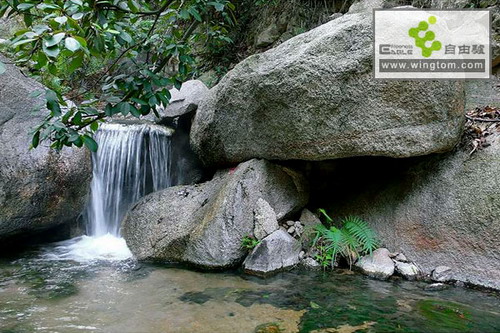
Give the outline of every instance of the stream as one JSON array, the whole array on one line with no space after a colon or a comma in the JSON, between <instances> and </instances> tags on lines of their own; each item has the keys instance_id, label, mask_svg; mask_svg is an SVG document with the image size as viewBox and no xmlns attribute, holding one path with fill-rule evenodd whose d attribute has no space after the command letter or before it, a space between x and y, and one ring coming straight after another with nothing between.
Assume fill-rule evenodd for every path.
<instances>
[{"instance_id":1,"label":"stream","mask_svg":"<svg viewBox=\"0 0 500 333\"><path fill-rule=\"evenodd\" d=\"M265 279L249 276L237 271L212 273L202 273L180 267L136 263L124 250L118 238L113 249L114 260L100 260L99 253L85 254L85 248L97 249L99 241L88 237L35 248L13 257L0 259L0 333L37 332L220 332L343 332L500 332L500 297L496 294L455 287L440 291L424 291L425 283L400 280L377 281L347 270L337 270L333 272L311 272L296 270Z\"/></svg>"}]
</instances>

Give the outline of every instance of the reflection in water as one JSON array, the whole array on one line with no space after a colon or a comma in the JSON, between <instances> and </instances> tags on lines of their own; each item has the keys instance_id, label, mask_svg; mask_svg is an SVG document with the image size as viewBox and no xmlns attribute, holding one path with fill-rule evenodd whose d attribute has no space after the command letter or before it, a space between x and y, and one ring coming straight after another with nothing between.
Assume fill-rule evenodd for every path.
<instances>
[{"instance_id":1,"label":"reflection in water","mask_svg":"<svg viewBox=\"0 0 500 333\"><path fill-rule=\"evenodd\" d=\"M178 268L138 264L131 259L120 261L74 261L64 256L60 257L61 247L72 245L56 244L56 246L26 255L21 259L0 261L0 332L211 332L276 332L277 327L284 332L456 332L500 332L500 299L495 295L457 288L436 292L424 291L419 283L400 281L382 282L351 274L295 271L264 280L232 272L220 273L201 273ZM88 255L83 251L81 257Z\"/></svg>"}]
</instances>

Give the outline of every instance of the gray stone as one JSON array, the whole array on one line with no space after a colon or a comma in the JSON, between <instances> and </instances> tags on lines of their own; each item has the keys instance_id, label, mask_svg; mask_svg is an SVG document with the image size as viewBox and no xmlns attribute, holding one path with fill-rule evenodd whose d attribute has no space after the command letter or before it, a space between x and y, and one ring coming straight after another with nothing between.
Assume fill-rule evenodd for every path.
<instances>
[{"instance_id":1,"label":"gray stone","mask_svg":"<svg viewBox=\"0 0 500 333\"><path fill-rule=\"evenodd\" d=\"M341 13L335 13L329 16L329 20L334 20L343 16L343 14Z\"/></svg>"},{"instance_id":2,"label":"gray stone","mask_svg":"<svg viewBox=\"0 0 500 333\"><path fill-rule=\"evenodd\" d=\"M158 109L161 121L165 118L173 118L181 116L188 113L196 111L200 103L205 97L209 90L207 86L201 80L190 80L183 83L180 90L173 88L169 91L171 95L170 104L165 108Z\"/></svg>"},{"instance_id":3,"label":"gray stone","mask_svg":"<svg viewBox=\"0 0 500 333\"><path fill-rule=\"evenodd\" d=\"M298 221L296 221L294 225L295 231L295 235L299 237L301 236L304 230L304 228L302 224Z\"/></svg>"},{"instance_id":4,"label":"gray stone","mask_svg":"<svg viewBox=\"0 0 500 333\"><path fill-rule=\"evenodd\" d=\"M261 240L275 231L279 229L279 227L274 209L270 206L268 202L261 198L257 200L255 211L254 209L254 235L257 240Z\"/></svg>"},{"instance_id":5,"label":"gray stone","mask_svg":"<svg viewBox=\"0 0 500 333\"><path fill-rule=\"evenodd\" d=\"M310 270L321 270L322 268L320 264L314 259L310 257L305 257L300 261L300 265L304 268Z\"/></svg>"},{"instance_id":6,"label":"gray stone","mask_svg":"<svg viewBox=\"0 0 500 333\"><path fill-rule=\"evenodd\" d=\"M266 52L251 56L234 67L209 93L196 113L191 134L191 145L206 165L225 165L243 161L256 157L272 160L324 160L356 156L384 156L400 158L449 151L458 143L464 122L464 91L462 81L381 81L373 79L372 13L346 15L293 38Z\"/></svg>"},{"instance_id":7,"label":"gray stone","mask_svg":"<svg viewBox=\"0 0 500 333\"><path fill-rule=\"evenodd\" d=\"M377 279L386 280L394 274L395 266L393 260L390 258L388 249L381 248L374 251L371 255L367 255L362 257L356 262L355 266L359 268L365 274L369 276Z\"/></svg>"},{"instance_id":8,"label":"gray stone","mask_svg":"<svg viewBox=\"0 0 500 333\"><path fill-rule=\"evenodd\" d=\"M309 210L306 208L302 210L299 220L304 226L306 228L312 228L317 225L321 223L320 219L313 213Z\"/></svg>"},{"instance_id":9,"label":"gray stone","mask_svg":"<svg viewBox=\"0 0 500 333\"><path fill-rule=\"evenodd\" d=\"M269 203L279 220L301 210L308 200L308 189L304 178L298 173L290 169L262 160L252 160L241 164L236 168L217 172L212 181L192 186L177 186L153 193L143 198L131 209L123 222L123 234L131 251L140 260L157 260L189 263L204 268L221 268L235 266L242 261L246 253L241 247L242 238L254 233L254 211L257 201L261 198Z\"/></svg>"},{"instance_id":10,"label":"gray stone","mask_svg":"<svg viewBox=\"0 0 500 333\"><path fill-rule=\"evenodd\" d=\"M470 6L471 1L469 0L432 0L431 4L431 8L436 9L461 9Z\"/></svg>"},{"instance_id":11,"label":"gray stone","mask_svg":"<svg viewBox=\"0 0 500 333\"><path fill-rule=\"evenodd\" d=\"M451 268L447 266L438 266L433 270L432 275L432 280L439 282L447 282L453 279L453 273Z\"/></svg>"},{"instance_id":12,"label":"gray stone","mask_svg":"<svg viewBox=\"0 0 500 333\"><path fill-rule=\"evenodd\" d=\"M290 226L292 227L288 228L287 232L292 235L293 235L295 231L295 227L294 226Z\"/></svg>"},{"instance_id":13,"label":"gray stone","mask_svg":"<svg viewBox=\"0 0 500 333\"><path fill-rule=\"evenodd\" d=\"M265 276L281 270L295 266L299 263L299 254L301 250L300 243L287 233L280 230L278 230L273 233L262 240L262 242L258 244L244 261L243 266L245 272L256 275Z\"/></svg>"},{"instance_id":14,"label":"gray stone","mask_svg":"<svg viewBox=\"0 0 500 333\"><path fill-rule=\"evenodd\" d=\"M424 274L430 274L435 267L445 265L453 268L452 279L463 281L490 288L500 289L500 215L500 198L499 194L500 171L500 133L493 129L487 139L489 146L471 155L472 145L470 139L464 139L464 143L453 152L403 161L386 160L374 161L370 164L370 172L362 161L338 161L336 165L339 178L347 178L347 183L338 183L337 179L331 181L339 188L344 188L344 184L348 184L353 190L339 192L337 196L328 199L332 204L327 208L334 213L333 219L351 215L358 216L367 221L385 245L391 249L397 249L417 264ZM352 179L360 176L360 172L367 173L354 185Z\"/></svg>"},{"instance_id":15,"label":"gray stone","mask_svg":"<svg viewBox=\"0 0 500 333\"><path fill-rule=\"evenodd\" d=\"M348 14L362 13L367 12L371 13L373 9L379 9L384 7L384 2L385 4L386 0L359 0L355 2L354 2L349 9Z\"/></svg>"},{"instance_id":16,"label":"gray stone","mask_svg":"<svg viewBox=\"0 0 500 333\"><path fill-rule=\"evenodd\" d=\"M295 221L290 220L286 222L286 225L289 226L293 226L295 223Z\"/></svg>"},{"instance_id":17,"label":"gray stone","mask_svg":"<svg viewBox=\"0 0 500 333\"><path fill-rule=\"evenodd\" d=\"M418 278L419 276L419 271L418 267L414 264L412 263L408 263L397 261L395 261L395 271L406 279L409 280L414 280Z\"/></svg>"},{"instance_id":18,"label":"gray stone","mask_svg":"<svg viewBox=\"0 0 500 333\"><path fill-rule=\"evenodd\" d=\"M306 208L301 212L299 220L304 226L303 232L301 238L302 245L306 250L310 249L313 240L315 236L315 226L321 224L320 219L316 215Z\"/></svg>"},{"instance_id":19,"label":"gray stone","mask_svg":"<svg viewBox=\"0 0 500 333\"><path fill-rule=\"evenodd\" d=\"M49 112L45 109L33 114L34 106L44 104L44 97L33 98L32 94L46 89L36 81L25 76L13 65L6 64L6 72L0 75L0 239L27 233L35 233L63 225L76 222L84 207L88 192L91 174L90 157L86 149L66 148L60 152L52 151L45 142L36 149L29 150L31 142L31 132L35 126L40 125ZM5 63L10 61L0 55L0 61Z\"/></svg>"}]
</instances>

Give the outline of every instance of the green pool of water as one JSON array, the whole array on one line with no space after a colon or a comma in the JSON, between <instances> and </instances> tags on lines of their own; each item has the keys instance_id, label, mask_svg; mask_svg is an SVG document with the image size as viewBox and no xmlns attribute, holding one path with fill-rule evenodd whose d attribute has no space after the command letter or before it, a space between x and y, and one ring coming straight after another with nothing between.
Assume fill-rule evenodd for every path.
<instances>
[{"instance_id":1,"label":"green pool of water","mask_svg":"<svg viewBox=\"0 0 500 333\"><path fill-rule=\"evenodd\" d=\"M0 332L180 332L184 333L197 332L250 332L341 332L470 332L493 333L500 332L500 298L494 294L454 287L441 291L424 291L424 284L399 280L385 282L373 280L348 271L326 272L307 272L299 270L280 274L272 278L262 279L234 272L216 273L202 273L180 268L139 264L131 260L115 263L105 262L81 263L44 259L36 250L19 258L0 259Z\"/></svg>"}]
</instances>

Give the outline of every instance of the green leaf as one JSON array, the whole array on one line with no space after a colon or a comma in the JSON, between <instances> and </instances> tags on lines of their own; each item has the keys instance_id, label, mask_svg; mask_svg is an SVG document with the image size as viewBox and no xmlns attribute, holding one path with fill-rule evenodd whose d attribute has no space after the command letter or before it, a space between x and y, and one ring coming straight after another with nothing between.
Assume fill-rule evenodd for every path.
<instances>
[{"instance_id":1,"label":"green leaf","mask_svg":"<svg viewBox=\"0 0 500 333\"><path fill-rule=\"evenodd\" d=\"M10 46L15 47L25 44L35 41L37 40L35 39L25 39L18 41L12 44L12 45Z\"/></svg>"},{"instance_id":2,"label":"green leaf","mask_svg":"<svg viewBox=\"0 0 500 333\"><path fill-rule=\"evenodd\" d=\"M97 152L98 148L98 145L95 140L91 137L85 134L85 135L82 136L83 142L88 149L93 152Z\"/></svg>"},{"instance_id":3,"label":"green leaf","mask_svg":"<svg viewBox=\"0 0 500 333\"><path fill-rule=\"evenodd\" d=\"M92 122L90 126L91 130L95 132L96 131L98 130L99 125L97 121L93 121L95 122Z\"/></svg>"},{"instance_id":4,"label":"green leaf","mask_svg":"<svg viewBox=\"0 0 500 333\"><path fill-rule=\"evenodd\" d=\"M318 304L312 301L310 303L310 307L314 309L319 309L320 307Z\"/></svg>"},{"instance_id":5,"label":"green leaf","mask_svg":"<svg viewBox=\"0 0 500 333\"><path fill-rule=\"evenodd\" d=\"M56 22L60 24L61 25L65 24L68 20L69 19L65 16L59 16L61 17L57 17L53 20Z\"/></svg>"},{"instance_id":6,"label":"green leaf","mask_svg":"<svg viewBox=\"0 0 500 333\"><path fill-rule=\"evenodd\" d=\"M80 52L71 60L71 61L68 67L68 71L71 73L73 73L76 69L80 68L83 62L84 58L84 54Z\"/></svg>"},{"instance_id":7,"label":"green leaf","mask_svg":"<svg viewBox=\"0 0 500 333\"><path fill-rule=\"evenodd\" d=\"M59 33L45 39L44 41L44 45L48 48L52 47L60 43L65 36L65 33Z\"/></svg>"},{"instance_id":8,"label":"green leaf","mask_svg":"<svg viewBox=\"0 0 500 333\"><path fill-rule=\"evenodd\" d=\"M28 3L22 3L17 6L17 8L18 10L23 11L33 8L35 5L36 4Z\"/></svg>"},{"instance_id":9,"label":"green leaf","mask_svg":"<svg viewBox=\"0 0 500 333\"><path fill-rule=\"evenodd\" d=\"M43 48L42 48L44 52L48 57L55 58L59 55L60 51L59 46L56 45L52 47L47 47L43 46Z\"/></svg>"},{"instance_id":10,"label":"green leaf","mask_svg":"<svg viewBox=\"0 0 500 333\"><path fill-rule=\"evenodd\" d=\"M216 10L220 12L221 11L223 11L225 6L224 5L224 4L216 2L208 2L208 5L212 5Z\"/></svg>"},{"instance_id":11,"label":"green leaf","mask_svg":"<svg viewBox=\"0 0 500 333\"><path fill-rule=\"evenodd\" d=\"M139 118L141 115L141 113L135 106L131 105L130 106L130 112L134 117Z\"/></svg>"},{"instance_id":12,"label":"green leaf","mask_svg":"<svg viewBox=\"0 0 500 333\"><path fill-rule=\"evenodd\" d=\"M40 138L40 132L38 131L33 135L32 142L32 146L33 148L37 148L39 144Z\"/></svg>"},{"instance_id":13,"label":"green leaf","mask_svg":"<svg viewBox=\"0 0 500 333\"><path fill-rule=\"evenodd\" d=\"M80 49L81 48L81 44L74 38L70 37L67 37L65 40L65 47L69 50L73 52L74 52Z\"/></svg>"}]
</instances>

